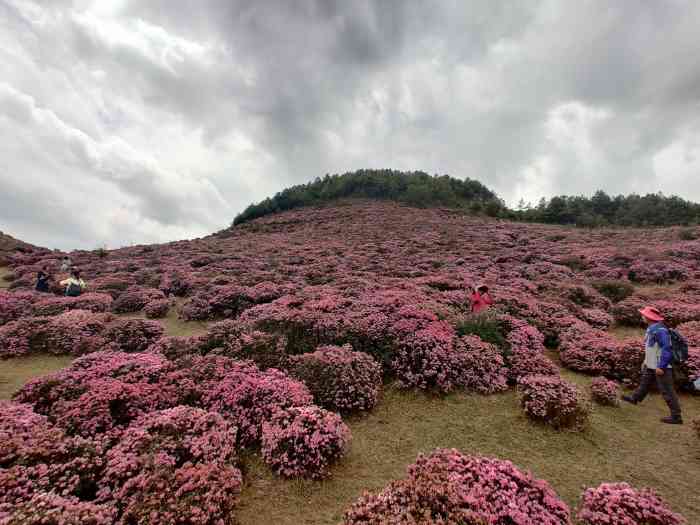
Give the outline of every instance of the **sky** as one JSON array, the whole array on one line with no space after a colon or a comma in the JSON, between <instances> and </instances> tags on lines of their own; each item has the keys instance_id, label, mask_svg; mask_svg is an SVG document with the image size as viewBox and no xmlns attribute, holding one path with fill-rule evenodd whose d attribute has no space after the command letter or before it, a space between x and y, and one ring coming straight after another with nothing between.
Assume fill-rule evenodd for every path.
<instances>
[{"instance_id":1,"label":"sky","mask_svg":"<svg viewBox=\"0 0 700 525\"><path fill-rule=\"evenodd\" d=\"M367 168L414 170L480 180L512 205L560 194L661 192L700 202L700 5L693 0L576 1L546 0L351 0L95 0L0 0L0 230L30 242L57 249L110 247L199 237L226 227L246 205L318 176Z\"/></svg>"}]
</instances>

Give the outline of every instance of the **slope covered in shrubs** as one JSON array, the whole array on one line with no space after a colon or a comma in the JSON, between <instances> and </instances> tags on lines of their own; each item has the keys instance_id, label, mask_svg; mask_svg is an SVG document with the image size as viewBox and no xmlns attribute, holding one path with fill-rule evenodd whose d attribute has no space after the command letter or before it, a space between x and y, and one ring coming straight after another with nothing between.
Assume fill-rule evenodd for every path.
<instances>
[{"instance_id":1,"label":"slope covered in shrubs","mask_svg":"<svg viewBox=\"0 0 700 525\"><path fill-rule=\"evenodd\" d=\"M40 265L57 265L61 254L34 252L11 255L12 290L0 293L0 357L50 352L78 356L70 368L29 382L15 395L11 423L51 434L71 452L67 458L49 448L30 461L0 463L0 486L13 496L4 509L16 523L30 513L32 502L47 515L78 519L90 513L107 521L158 523L180 513L195 524L206 507L214 521L232 519L243 479L238 458L254 454L279 476L317 479L337 475L351 450L349 424L379 409L386 388L429 392L425 399L437 401L452 393L491 397L483 403L499 403L507 397L531 432L584 431L585 440L598 431L586 391L559 368L597 377L590 392L599 402L613 403L620 384L633 385L638 381L643 351L639 339L617 339L608 330L612 323L636 325L639 305L656 304L690 341L690 358L677 380L684 383L700 376L697 330L700 289L700 241L669 237L666 232L645 230L643 246L636 231L588 232L489 220L439 208L415 209L388 202L360 201L336 208L306 208L268 216L206 238L154 246L137 246L103 253L77 252L70 255L83 270L91 292L75 299L32 292L33 276ZM447 464L469 464L443 495L456 504L455 517L484 512L482 504L461 508L458 499L473 490L491 494L496 502L513 497L545 521L566 523L573 511L561 507L546 485L510 464L492 458L468 459L450 452ZM403 506L387 509L383 496L366 500L368 516L406 516L443 504L411 493L414 485L431 492L431 479L443 479L443 458L438 454L425 473L386 492ZM158 319L168 308L186 324L196 319L206 329L190 337L166 337ZM496 305L484 315L472 316L466 307L470 284L489 283ZM45 487L63 481L65 475L70 481L59 499ZM85 482L75 486L74 464L84 466ZM172 494L158 500L157 488L173 486ZM493 487L513 481L505 497ZM468 482L473 473L484 476L474 489ZM515 519L505 507L497 519ZM209 452L212 442L223 452L221 457ZM5 454L17 458L15 442Z\"/></svg>"}]
</instances>

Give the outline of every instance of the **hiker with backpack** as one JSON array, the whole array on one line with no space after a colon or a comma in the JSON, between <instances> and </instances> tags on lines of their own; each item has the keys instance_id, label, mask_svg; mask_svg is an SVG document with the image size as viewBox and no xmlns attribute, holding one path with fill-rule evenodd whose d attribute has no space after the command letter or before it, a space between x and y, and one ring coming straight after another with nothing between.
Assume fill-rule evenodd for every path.
<instances>
[{"instance_id":1,"label":"hiker with backpack","mask_svg":"<svg viewBox=\"0 0 700 525\"><path fill-rule=\"evenodd\" d=\"M471 286L471 292L469 297L471 312L477 314L491 306L494 302L489 292L489 288L484 284L480 284L475 288Z\"/></svg>"},{"instance_id":2,"label":"hiker with backpack","mask_svg":"<svg viewBox=\"0 0 700 525\"><path fill-rule=\"evenodd\" d=\"M674 390L673 366L682 363L683 359L687 359L687 345L682 337L676 332L666 327L663 322L664 318L656 308L646 307L639 311L647 327L645 338L645 355L639 387L630 395L623 396L623 400L635 405L640 402L646 397L654 380L671 412L670 416L662 418L661 422L669 424L682 424L681 408L676 394Z\"/></svg>"},{"instance_id":3,"label":"hiker with backpack","mask_svg":"<svg viewBox=\"0 0 700 525\"><path fill-rule=\"evenodd\" d=\"M86 287L86 284L81 277L79 269L75 268L71 270L71 276L67 279L60 282L61 285L66 287L65 290L65 295L71 297L76 297L80 295Z\"/></svg>"},{"instance_id":4,"label":"hiker with backpack","mask_svg":"<svg viewBox=\"0 0 700 525\"><path fill-rule=\"evenodd\" d=\"M37 275L36 291L44 293L50 293L49 282L52 278L48 270L48 266L43 266Z\"/></svg>"}]
</instances>

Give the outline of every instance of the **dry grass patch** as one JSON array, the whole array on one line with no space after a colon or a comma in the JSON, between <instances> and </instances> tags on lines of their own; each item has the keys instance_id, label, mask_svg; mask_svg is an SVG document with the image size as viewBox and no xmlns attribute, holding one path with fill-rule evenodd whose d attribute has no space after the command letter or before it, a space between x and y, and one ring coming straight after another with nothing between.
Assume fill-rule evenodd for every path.
<instances>
[{"instance_id":1,"label":"dry grass patch","mask_svg":"<svg viewBox=\"0 0 700 525\"><path fill-rule=\"evenodd\" d=\"M26 383L29 379L56 371L69 365L73 359L71 356L39 355L34 355L30 356L22 357L0 360L0 399L10 399L13 393Z\"/></svg>"},{"instance_id":2,"label":"dry grass patch","mask_svg":"<svg viewBox=\"0 0 700 525\"><path fill-rule=\"evenodd\" d=\"M12 272L10 268L6 267L0 267L0 289L5 289L9 288L10 284L10 282L5 280L4 277L11 274Z\"/></svg>"},{"instance_id":3,"label":"dry grass patch","mask_svg":"<svg viewBox=\"0 0 700 525\"><path fill-rule=\"evenodd\" d=\"M281 480L273 475L256 455L244 457L246 480L238 516L243 524L338 524L346 508L365 490L378 490L394 479L404 476L406 467L422 452L429 452L438 447L455 447L463 451L508 459L548 481L570 505L576 505L584 487L594 486L604 481L627 481L635 485L655 487L673 506L691 520L700 514L700 498L693 473L700 472L700 445L690 426L669 426L660 424L658 419L665 414L665 406L660 396L653 396L642 405L617 408L596 407L592 415L590 428L584 433L558 432L529 422L520 410L515 391L488 397L460 395L437 398L417 393L388 390L381 404L369 416L348 420L353 433L352 451L334 471L332 479L321 482ZM684 397L682 403L688 420L700 415L700 399ZM564 376L585 387L591 378L566 372Z\"/></svg>"}]
</instances>

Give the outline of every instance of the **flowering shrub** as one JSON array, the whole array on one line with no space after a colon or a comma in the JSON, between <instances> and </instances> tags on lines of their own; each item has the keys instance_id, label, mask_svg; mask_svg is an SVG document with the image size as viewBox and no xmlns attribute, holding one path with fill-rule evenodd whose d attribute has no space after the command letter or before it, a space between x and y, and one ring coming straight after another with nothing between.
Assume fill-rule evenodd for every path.
<instances>
[{"instance_id":1,"label":"flowering shrub","mask_svg":"<svg viewBox=\"0 0 700 525\"><path fill-rule=\"evenodd\" d=\"M53 406L49 418L69 433L84 436L92 436L128 426L133 420L145 413L167 407L171 401L170 397L156 386L143 383L126 383L117 379L106 378L89 381L84 384L85 392L76 399L60 399Z\"/></svg>"},{"instance_id":2,"label":"flowering shrub","mask_svg":"<svg viewBox=\"0 0 700 525\"><path fill-rule=\"evenodd\" d=\"M199 354L206 340L201 336L163 336L151 344L146 350L150 353L155 353L160 354L171 360L175 360L179 358L194 354Z\"/></svg>"},{"instance_id":3,"label":"flowering shrub","mask_svg":"<svg viewBox=\"0 0 700 525\"><path fill-rule=\"evenodd\" d=\"M524 378L528 376L535 375L545 376L550 375L554 376L559 375L558 367L548 358L541 352L529 348L519 347L513 347L508 358L508 379L510 383L518 383Z\"/></svg>"},{"instance_id":4,"label":"flowering shrub","mask_svg":"<svg viewBox=\"0 0 700 525\"><path fill-rule=\"evenodd\" d=\"M0 505L0 519L3 525L110 525L114 523L116 511L113 507L106 505L101 505L83 501L76 498L60 496L52 492L42 492L19 504L11 506L7 513L3 513Z\"/></svg>"},{"instance_id":5,"label":"flowering shrub","mask_svg":"<svg viewBox=\"0 0 700 525\"><path fill-rule=\"evenodd\" d=\"M306 406L302 407L293 407L277 411L270 420L262 424L262 455L267 464L277 473L286 477L302 477L314 479L320 479L329 475L329 467L346 454L351 437L351 431L338 415L315 406Z\"/></svg>"},{"instance_id":6,"label":"flowering shrub","mask_svg":"<svg viewBox=\"0 0 700 525\"><path fill-rule=\"evenodd\" d=\"M110 310L112 303L111 295L95 293L86 293L76 297L52 297L37 301L33 305L32 311L34 316L54 316L72 310L85 310L97 313L106 312Z\"/></svg>"},{"instance_id":7,"label":"flowering shrub","mask_svg":"<svg viewBox=\"0 0 700 525\"><path fill-rule=\"evenodd\" d=\"M593 379L590 386L591 396L596 403L603 405L617 406L619 403L619 386L613 381L608 380L602 377L598 377Z\"/></svg>"},{"instance_id":8,"label":"flowering shrub","mask_svg":"<svg viewBox=\"0 0 700 525\"><path fill-rule=\"evenodd\" d=\"M344 515L344 525L399 523L491 524L534 523L545 525L568 525L570 521L570 510L545 481L534 478L531 474L520 470L510 462L491 458L465 455L455 449L438 449L428 456L420 455L415 464L409 466L407 478L393 482L376 495L365 492Z\"/></svg>"},{"instance_id":9,"label":"flowering shrub","mask_svg":"<svg viewBox=\"0 0 700 525\"><path fill-rule=\"evenodd\" d=\"M393 371L397 377L401 386L435 390L439 392L446 393L458 388L471 388L482 391L486 381L478 377L478 373L488 373L490 380L494 380L494 391L505 389L505 372L502 359L496 353L493 346L483 342L475 336L464 336L461 342L457 341L453 330L449 323L442 321L433 321L425 328L404 337L391 365ZM482 360L479 355L481 351L489 353L493 359Z\"/></svg>"},{"instance_id":10,"label":"flowering shrub","mask_svg":"<svg viewBox=\"0 0 700 525\"><path fill-rule=\"evenodd\" d=\"M162 337L164 330L159 321L136 319L123 319L112 324L104 333L104 337L117 349L124 352L143 352L153 343Z\"/></svg>"},{"instance_id":11,"label":"flowering shrub","mask_svg":"<svg viewBox=\"0 0 700 525\"><path fill-rule=\"evenodd\" d=\"M315 352L291 357L288 370L291 375L305 384L313 394L315 402L321 406L333 411L344 412L370 410L376 405L380 393L382 378L381 366L368 354L352 351L350 344L342 347L332 346L319 347Z\"/></svg>"},{"instance_id":12,"label":"flowering shrub","mask_svg":"<svg viewBox=\"0 0 700 525\"><path fill-rule=\"evenodd\" d=\"M233 522L232 513L237 503L242 484L242 475L238 469L230 465L200 463L195 465L186 462L182 467L168 466L143 470L127 481L115 495L115 499L121 509L121 524L135 524L154 525L167 523L201 525L216 525Z\"/></svg>"},{"instance_id":13,"label":"flowering shrub","mask_svg":"<svg viewBox=\"0 0 700 525\"><path fill-rule=\"evenodd\" d=\"M610 378L621 382L628 385L633 385L638 384L641 373L641 368L644 358L644 351L642 339L628 338L624 340L616 343L611 352L606 353L607 368L606 375Z\"/></svg>"},{"instance_id":14,"label":"flowering shrub","mask_svg":"<svg viewBox=\"0 0 700 525\"><path fill-rule=\"evenodd\" d=\"M32 308L32 303L38 299L36 294L28 292L7 292L0 289L0 326L10 322L31 314Z\"/></svg>"},{"instance_id":15,"label":"flowering shrub","mask_svg":"<svg viewBox=\"0 0 700 525\"><path fill-rule=\"evenodd\" d=\"M51 318L46 328L43 340L43 348L37 349L56 354L80 355L101 350L107 342L103 335L106 329L107 323L111 320L111 316L103 314L96 314L83 310L72 310Z\"/></svg>"},{"instance_id":16,"label":"flowering shrub","mask_svg":"<svg viewBox=\"0 0 700 525\"><path fill-rule=\"evenodd\" d=\"M625 483L604 483L596 488L589 488L583 493L580 508L576 518L584 525L614 525L633 524L656 525L681 525L687 523L683 517L671 511L665 502L651 489L638 490Z\"/></svg>"},{"instance_id":17,"label":"flowering shrub","mask_svg":"<svg viewBox=\"0 0 700 525\"><path fill-rule=\"evenodd\" d=\"M94 496L103 464L101 443L76 437L69 437L60 429L50 424L46 418L33 412L29 405L13 403L2 401L0 405L2 416L0 420L0 515L8 509L26 502L35 495L43 491L51 491L72 497L90 498Z\"/></svg>"},{"instance_id":18,"label":"flowering shrub","mask_svg":"<svg viewBox=\"0 0 700 525\"><path fill-rule=\"evenodd\" d=\"M175 269L170 269L163 274L160 285L160 289L166 294L181 297L185 296L190 290L192 286L192 277L189 273Z\"/></svg>"},{"instance_id":19,"label":"flowering shrub","mask_svg":"<svg viewBox=\"0 0 700 525\"><path fill-rule=\"evenodd\" d=\"M40 318L27 317L12 321L0 327L0 357L5 358L13 357L27 354L34 350L42 347L44 339L45 327L49 323L49 318L42 317Z\"/></svg>"},{"instance_id":20,"label":"flowering shrub","mask_svg":"<svg viewBox=\"0 0 700 525\"><path fill-rule=\"evenodd\" d=\"M577 327L568 330L561 335L560 360L565 367L575 371L594 375L601 374L606 375L609 371L609 357L617 347L617 342L606 332L590 329L581 329Z\"/></svg>"},{"instance_id":21,"label":"flowering shrub","mask_svg":"<svg viewBox=\"0 0 700 525\"><path fill-rule=\"evenodd\" d=\"M688 343L689 346L696 347L700 347L700 321L692 321L683 323L678 326L677 329L684 337Z\"/></svg>"},{"instance_id":22,"label":"flowering shrub","mask_svg":"<svg viewBox=\"0 0 700 525\"><path fill-rule=\"evenodd\" d=\"M614 320L612 315L603 310L594 308L585 308L580 310L580 318L595 328L605 330L611 326Z\"/></svg>"},{"instance_id":23,"label":"flowering shrub","mask_svg":"<svg viewBox=\"0 0 700 525\"><path fill-rule=\"evenodd\" d=\"M272 417L278 410L294 406L312 405L313 398L307 387L302 383L293 379L276 369L261 371L252 364L243 363L230 369L224 378L204 395L202 402L204 407L218 412L235 424L239 430L239 443L243 446L255 445L259 441L262 423Z\"/></svg>"},{"instance_id":24,"label":"flowering shrub","mask_svg":"<svg viewBox=\"0 0 700 525\"><path fill-rule=\"evenodd\" d=\"M287 340L284 335L274 334L258 331L239 333L235 336L223 338L223 348L218 352L223 355L242 360L252 360L260 369L275 368L286 368L288 357L286 353ZM217 328L221 329L223 325L219 324ZM210 342L213 334L210 330Z\"/></svg>"},{"instance_id":25,"label":"flowering shrub","mask_svg":"<svg viewBox=\"0 0 700 525\"><path fill-rule=\"evenodd\" d=\"M163 292L159 290L151 288L146 288L139 286L131 286L121 294L114 302L111 309L116 313L128 313L137 312L144 308L145 305L152 301L161 300L165 298Z\"/></svg>"},{"instance_id":26,"label":"flowering shrub","mask_svg":"<svg viewBox=\"0 0 700 525\"><path fill-rule=\"evenodd\" d=\"M166 317L170 309L170 301L166 299L156 299L149 302L145 305L144 310L146 317L150 319L157 319L161 318Z\"/></svg>"},{"instance_id":27,"label":"flowering shrub","mask_svg":"<svg viewBox=\"0 0 700 525\"><path fill-rule=\"evenodd\" d=\"M143 415L129 426L121 435L119 441L107 454L102 488L98 495L100 500L107 501L133 476L148 468L164 468L186 464L209 463L229 464L235 461L236 428L226 421L221 415L195 408L179 406L174 408Z\"/></svg>"},{"instance_id":28,"label":"flowering shrub","mask_svg":"<svg viewBox=\"0 0 700 525\"><path fill-rule=\"evenodd\" d=\"M557 376L528 376L523 379L519 385L520 391L520 402L525 412L531 419L548 424L557 429L566 428L571 428L575 430L582 430L587 423L590 408L581 395L576 386Z\"/></svg>"}]
</instances>

